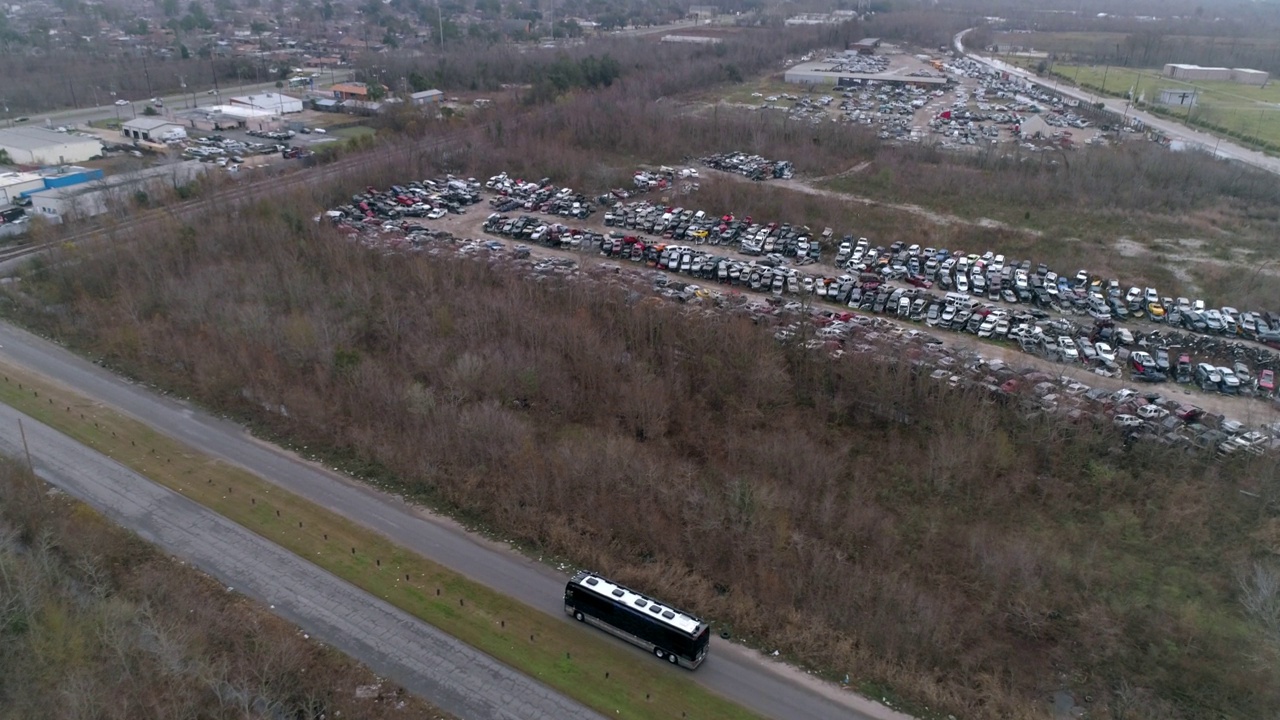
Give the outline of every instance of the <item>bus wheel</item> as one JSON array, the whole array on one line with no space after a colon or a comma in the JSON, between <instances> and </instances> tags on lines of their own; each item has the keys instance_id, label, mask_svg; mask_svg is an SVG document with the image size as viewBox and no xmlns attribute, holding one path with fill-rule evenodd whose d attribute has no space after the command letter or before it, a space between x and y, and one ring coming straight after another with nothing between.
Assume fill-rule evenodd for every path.
<instances>
[{"instance_id":1,"label":"bus wheel","mask_svg":"<svg viewBox=\"0 0 1280 720\"><path fill-rule=\"evenodd\" d=\"M678 660L677 656L672 653L668 653L667 659L672 665L678 664Z\"/></svg>"},{"instance_id":2,"label":"bus wheel","mask_svg":"<svg viewBox=\"0 0 1280 720\"><path fill-rule=\"evenodd\" d=\"M573 614L575 619L580 622L584 622L584 616L581 611L577 611Z\"/></svg>"},{"instance_id":3,"label":"bus wheel","mask_svg":"<svg viewBox=\"0 0 1280 720\"><path fill-rule=\"evenodd\" d=\"M665 653L661 648L655 647L654 652L655 656L661 659L665 657Z\"/></svg>"}]
</instances>

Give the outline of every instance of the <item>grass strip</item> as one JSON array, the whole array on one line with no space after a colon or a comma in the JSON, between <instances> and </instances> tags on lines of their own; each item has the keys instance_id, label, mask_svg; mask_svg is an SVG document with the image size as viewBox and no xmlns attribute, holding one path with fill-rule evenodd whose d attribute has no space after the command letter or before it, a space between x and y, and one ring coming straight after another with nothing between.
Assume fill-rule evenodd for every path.
<instances>
[{"instance_id":1,"label":"grass strip","mask_svg":"<svg viewBox=\"0 0 1280 720\"><path fill-rule=\"evenodd\" d=\"M243 469L208 456L45 377L6 363L0 363L0 401L87 445L160 484L212 510L601 713L617 718L656 719L743 720L760 717L696 684L692 679L637 651L611 646L597 631L551 617L402 548L381 535L276 486Z\"/></svg>"}]
</instances>

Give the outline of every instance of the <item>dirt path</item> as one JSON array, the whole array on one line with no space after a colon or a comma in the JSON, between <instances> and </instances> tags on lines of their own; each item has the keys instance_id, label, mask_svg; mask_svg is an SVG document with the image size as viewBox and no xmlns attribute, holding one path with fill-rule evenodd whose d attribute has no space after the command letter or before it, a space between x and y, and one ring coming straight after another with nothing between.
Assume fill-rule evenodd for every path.
<instances>
[{"instance_id":1,"label":"dirt path","mask_svg":"<svg viewBox=\"0 0 1280 720\"><path fill-rule=\"evenodd\" d=\"M982 218L976 221L970 220L954 215L932 211L917 204L887 202L843 192L818 187L813 183L862 172L870 163L864 162L850 169L832 176L807 180L797 178L768 180L769 186L780 187L795 191L873 207L883 207L911 214L920 217L940 226L959 224L972 225L987 228L1006 229L1039 237L1043 233L1023 228L1019 228L988 218ZM728 172L709 169L700 170L706 176L747 183L755 182L743 176Z\"/></svg>"}]
</instances>

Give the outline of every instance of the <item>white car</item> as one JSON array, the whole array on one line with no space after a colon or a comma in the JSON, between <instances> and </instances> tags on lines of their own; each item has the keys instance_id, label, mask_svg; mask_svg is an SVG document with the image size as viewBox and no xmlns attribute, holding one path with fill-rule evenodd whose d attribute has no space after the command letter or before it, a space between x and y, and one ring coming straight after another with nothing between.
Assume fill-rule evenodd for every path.
<instances>
[{"instance_id":1,"label":"white car","mask_svg":"<svg viewBox=\"0 0 1280 720\"><path fill-rule=\"evenodd\" d=\"M114 104L117 106L127 106L131 103L129 101L122 99L117 99Z\"/></svg>"},{"instance_id":2,"label":"white car","mask_svg":"<svg viewBox=\"0 0 1280 720\"><path fill-rule=\"evenodd\" d=\"M1057 345L1062 355L1064 360L1078 360L1079 356L1078 350L1074 342L1068 337L1062 336L1057 338Z\"/></svg>"},{"instance_id":3,"label":"white car","mask_svg":"<svg viewBox=\"0 0 1280 720\"><path fill-rule=\"evenodd\" d=\"M1087 392L1091 389L1088 385L1075 381L1071 381L1065 385L1064 390L1070 395L1081 395Z\"/></svg>"},{"instance_id":4,"label":"white car","mask_svg":"<svg viewBox=\"0 0 1280 720\"><path fill-rule=\"evenodd\" d=\"M1220 386L1226 393L1238 393L1241 384L1239 379L1232 369L1225 367L1218 367L1217 370L1221 378L1221 382Z\"/></svg>"},{"instance_id":5,"label":"white car","mask_svg":"<svg viewBox=\"0 0 1280 720\"><path fill-rule=\"evenodd\" d=\"M1147 404L1137 409L1136 414L1141 418L1146 420L1155 421L1161 420L1169 414L1168 410L1158 405L1152 404Z\"/></svg>"},{"instance_id":6,"label":"white car","mask_svg":"<svg viewBox=\"0 0 1280 720\"><path fill-rule=\"evenodd\" d=\"M443 218L447 213L445 209L439 208L434 208L428 213L426 217L433 220Z\"/></svg>"},{"instance_id":7,"label":"white car","mask_svg":"<svg viewBox=\"0 0 1280 720\"><path fill-rule=\"evenodd\" d=\"M1117 427L1124 428L1137 428L1142 426L1144 421L1141 418L1134 415L1120 414L1113 417L1113 422Z\"/></svg>"}]
</instances>

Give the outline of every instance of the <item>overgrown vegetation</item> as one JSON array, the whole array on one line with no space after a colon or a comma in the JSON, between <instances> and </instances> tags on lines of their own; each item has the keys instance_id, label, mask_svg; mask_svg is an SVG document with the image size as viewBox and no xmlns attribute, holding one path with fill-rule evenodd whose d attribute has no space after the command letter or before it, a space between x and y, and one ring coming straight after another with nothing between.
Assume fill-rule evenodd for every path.
<instances>
[{"instance_id":1,"label":"overgrown vegetation","mask_svg":"<svg viewBox=\"0 0 1280 720\"><path fill-rule=\"evenodd\" d=\"M916 376L907 358L832 360L776 344L746 320L682 313L677 305L634 305L612 287L532 282L478 262L372 253L286 210L303 198L203 219L199 234L172 229L45 266L10 293L21 319L117 367L253 421L302 445L326 448L394 477L406 490L546 552L607 573L699 611L757 643L779 648L800 662L898 693L921 705L971 717L1041 717L1045 692L1065 687L1093 697L1092 717L1261 717L1280 703L1276 637L1264 608L1277 597L1245 576L1269 565L1280 540L1280 473L1270 458L1225 465L1141 446L1119 451L1109 429L1039 420Z\"/></svg>"},{"instance_id":2,"label":"overgrown vegetation","mask_svg":"<svg viewBox=\"0 0 1280 720\"><path fill-rule=\"evenodd\" d=\"M84 505L46 493L46 488L15 463L0 460L0 709L4 718L104 718L139 719L281 717L444 718L444 713L384 682L340 653L303 638L296 628L108 522ZM371 697L356 698L357 686L378 687Z\"/></svg>"}]
</instances>

